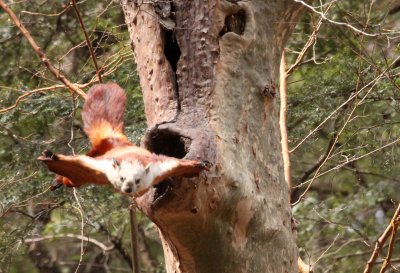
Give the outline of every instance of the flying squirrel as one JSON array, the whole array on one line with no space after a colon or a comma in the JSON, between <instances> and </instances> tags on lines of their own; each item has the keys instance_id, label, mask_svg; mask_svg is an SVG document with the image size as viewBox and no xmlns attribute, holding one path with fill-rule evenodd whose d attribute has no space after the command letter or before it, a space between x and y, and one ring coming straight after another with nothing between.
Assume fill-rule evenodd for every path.
<instances>
[{"instance_id":1,"label":"flying squirrel","mask_svg":"<svg viewBox=\"0 0 400 273\"><path fill-rule=\"evenodd\" d=\"M47 150L37 159L45 163L49 170L57 174L52 186L52 190L64 185L68 187L79 187L86 184L93 184L102 185L111 184L119 191L136 197L141 196L153 186L158 184L169 177L198 175L203 170L209 170L210 163L204 161L186 160L155 154L130 142L124 133L124 116L126 97L124 90L115 83L95 84L88 92L82 112L84 130L90 140L92 147L86 155L69 155L55 154Z\"/></svg>"}]
</instances>

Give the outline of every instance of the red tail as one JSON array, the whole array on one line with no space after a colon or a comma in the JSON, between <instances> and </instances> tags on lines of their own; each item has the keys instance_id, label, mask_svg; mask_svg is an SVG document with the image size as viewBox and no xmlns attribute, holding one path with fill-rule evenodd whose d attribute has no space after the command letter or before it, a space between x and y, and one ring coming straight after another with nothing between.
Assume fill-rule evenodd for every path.
<instances>
[{"instance_id":1,"label":"red tail","mask_svg":"<svg viewBox=\"0 0 400 273\"><path fill-rule=\"evenodd\" d=\"M101 156L115 147L128 145L129 146L133 145L124 134L124 116L126 97L124 90L115 83L108 83L104 84L99 84L95 85L88 91L87 98L83 107L82 113L82 117L84 124L84 130L88 137L92 146L91 150L87 154L88 156L93 157ZM69 179L63 176L58 175L53 182L52 189L56 189L61 185L76 187L82 185L76 181L73 182Z\"/></svg>"},{"instance_id":2,"label":"red tail","mask_svg":"<svg viewBox=\"0 0 400 273\"><path fill-rule=\"evenodd\" d=\"M115 83L109 83L105 84L98 84L94 86L89 90L87 99L83 107L82 116L84 124L84 129L92 145L92 149L88 153L88 155L93 157L101 155L115 147L130 143L124 134L124 116L126 97L124 90Z\"/></svg>"},{"instance_id":3,"label":"red tail","mask_svg":"<svg viewBox=\"0 0 400 273\"><path fill-rule=\"evenodd\" d=\"M168 177L175 176L196 175L202 170L208 170L210 166L205 162L178 159L164 156L157 156L145 149L133 145L123 133L123 121L126 97L124 91L116 84L109 83L95 85L89 90L87 99L83 108L82 114L84 125L84 129L92 144L92 148L86 155L68 156L56 154L46 150L38 159L44 162L50 170L58 174L51 189L55 189L61 185L76 187L89 183L102 185L111 183L118 190L138 196L147 191L150 187L159 183Z\"/></svg>"}]
</instances>

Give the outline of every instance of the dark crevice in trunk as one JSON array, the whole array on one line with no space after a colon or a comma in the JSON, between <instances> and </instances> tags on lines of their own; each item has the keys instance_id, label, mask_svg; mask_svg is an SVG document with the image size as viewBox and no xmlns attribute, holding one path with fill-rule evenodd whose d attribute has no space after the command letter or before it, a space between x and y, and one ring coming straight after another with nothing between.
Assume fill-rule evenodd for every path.
<instances>
[{"instance_id":1,"label":"dark crevice in trunk","mask_svg":"<svg viewBox=\"0 0 400 273\"><path fill-rule=\"evenodd\" d=\"M228 15L225 19L225 23L224 26L220 32L219 35L221 37L225 34L229 32L233 32L239 35L241 35L244 33L246 25L246 14L245 10L239 10L239 11L233 14Z\"/></svg>"},{"instance_id":2,"label":"dark crevice in trunk","mask_svg":"<svg viewBox=\"0 0 400 273\"><path fill-rule=\"evenodd\" d=\"M153 201L151 205L152 209L154 210L159 207L162 207L163 202L166 200L167 200L168 193L170 193L172 189L173 179L171 178L167 178L160 183L154 186L155 190L153 196Z\"/></svg>"},{"instance_id":3,"label":"dark crevice in trunk","mask_svg":"<svg viewBox=\"0 0 400 273\"><path fill-rule=\"evenodd\" d=\"M177 64L179 60L181 53L179 46L175 38L174 34L172 30L165 30L165 36L164 53L171 66L175 74L177 70Z\"/></svg>"},{"instance_id":4,"label":"dark crevice in trunk","mask_svg":"<svg viewBox=\"0 0 400 273\"><path fill-rule=\"evenodd\" d=\"M179 97L179 89L177 79L177 70L178 62L180 58L181 54L181 51L177 42L176 38L175 38L173 30L164 30L164 54L170 65L172 69L173 75L173 82L175 94L177 102L177 109L179 113L181 109Z\"/></svg>"}]
</instances>

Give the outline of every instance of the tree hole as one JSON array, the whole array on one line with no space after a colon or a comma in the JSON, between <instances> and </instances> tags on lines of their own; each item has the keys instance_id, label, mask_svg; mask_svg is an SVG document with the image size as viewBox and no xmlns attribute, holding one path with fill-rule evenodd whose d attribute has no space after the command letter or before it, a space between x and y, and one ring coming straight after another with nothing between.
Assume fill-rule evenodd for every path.
<instances>
[{"instance_id":1,"label":"tree hole","mask_svg":"<svg viewBox=\"0 0 400 273\"><path fill-rule=\"evenodd\" d=\"M225 22L224 26L220 32L219 35L221 37L225 34L229 32L233 32L241 36L244 32L246 24L246 14L245 10L239 10L238 12L230 15L225 18Z\"/></svg>"},{"instance_id":2,"label":"tree hole","mask_svg":"<svg viewBox=\"0 0 400 273\"><path fill-rule=\"evenodd\" d=\"M160 154L169 156L181 159L187 155L191 141L189 138L183 137L176 133L168 130L155 130L148 135L148 140L146 144L148 150L156 154Z\"/></svg>"},{"instance_id":3,"label":"tree hole","mask_svg":"<svg viewBox=\"0 0 400 273\"><path fill-rule=\"evenodd\" d=\"M181 55L181 52L178 44L175 38L174 34L172 30L165 30L164 51L164 53L174 72L176 73L177 69L177 64Z\"/></svg>"}]
</instances>

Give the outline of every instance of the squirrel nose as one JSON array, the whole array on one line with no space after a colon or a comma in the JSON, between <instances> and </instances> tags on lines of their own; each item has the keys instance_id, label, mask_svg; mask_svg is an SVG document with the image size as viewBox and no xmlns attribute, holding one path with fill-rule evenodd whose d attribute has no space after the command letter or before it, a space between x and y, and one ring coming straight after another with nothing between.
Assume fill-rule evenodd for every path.
<instances>
[{"instance_id":1,"label":"squirrel nose","mask_svg":"<svg viewBox=\"0 0 400 273\"><path fill-rule=\"evenodd\" d=\"M127 193L132 193L132 189L131 185L127 184L129 185L124 185L123 189L122 187L122 192Z\"/></svg>"}]
</instances>

